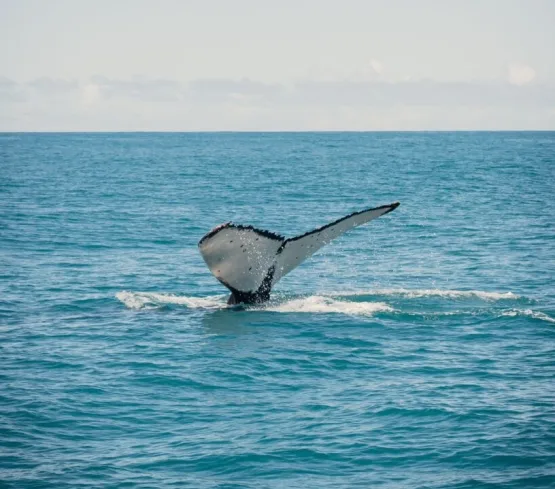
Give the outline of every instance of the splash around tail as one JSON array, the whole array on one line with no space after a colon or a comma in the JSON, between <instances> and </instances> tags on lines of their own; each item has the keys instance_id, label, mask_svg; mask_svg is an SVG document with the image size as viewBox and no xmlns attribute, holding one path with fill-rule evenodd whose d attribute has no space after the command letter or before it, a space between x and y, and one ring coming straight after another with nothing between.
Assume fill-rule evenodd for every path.
<instances>
[{"instance_id":1,"label":"splash around tail","mask_svg":"<svg viewBox=\"0 0 555 489\"><path fill-rule=\"evenodd\" d=\"M146 311L170 308L182 308L206 312L227 311L242 311L250 313L265 312L291 314L338 314L369 318L384 317L388 318L405 319L411 322L457 316L474 318L478 315L491 319L513 317L555 324L555 318L546 312L536 309L534 299L506 291L502 292L471 290L425 289L378 289L363 291L341 291L311 295L287 295L279 294L270 301L255 305L247 305L243 303L232 305L226 304L226 298L223 294L202 297L177 295L166 293L120 291L115 297L129 309Z\"/></svg>"}]
</instances>

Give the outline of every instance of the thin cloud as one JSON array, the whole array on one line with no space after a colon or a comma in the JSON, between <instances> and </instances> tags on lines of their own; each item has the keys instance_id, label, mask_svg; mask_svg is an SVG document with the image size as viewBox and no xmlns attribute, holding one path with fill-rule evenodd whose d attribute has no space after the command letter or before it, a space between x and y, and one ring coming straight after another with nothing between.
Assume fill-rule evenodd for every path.
<instances>
[{"instance_id":1,"label":"thin cloud","mask_svg":"<svg viewBox=\"0 0 555 489\"><path fill-rule=\"evenodd\" d=\"M0 104L8 104L24 102L27 98L25 91L25 86L5 77L0 76ZM3 107L0 105L0 109ZM1 109L0 113L3 112Z\"/></svg>"},{"instance_id":2,"label":"thin cloud","mask_svg":"<svg viewBox=\"0 0 555 489\"><path fill-rule=\"evenodd\" d=\"M79 82L72 80L57 79L46 77L40 77L26 84L28 87L44 95L53 95L66 94L69 92L79 89Z\"/></svg>"},{"instance_id":3,"label":"thin cloud","mask_svg":"<svg viewBox=\"0 0 555 489\"><path fill-rule=\"evenodd\" d=\"M383 69L383 64L379 61L375 59L371 59L369 65L370 63L370 66L377 75L383 75L384 67Z\"/></svg>"},{"instance_id":4,"label":"thin cloud","mask_svg":"<svg viewBox=\"0 0 555 489\"><path fill-rule=\"evenodd\" d=\"M536 73L534 69L528 65L522 64L510 64L508 68L508 81L513 85L519 86L523 86L528 84L532 82L536 77Z\"/></svg>"},{"instance_id":5,"label":"thin cloud","mask_svg":"<svg viewBox=\"0 0 555 489\"><path fill-rule=\"evenodd\" d=\"M90 79L91 83L98 87L99 96L105 98L116 98L120 97L136 99L145 101L164 102L174 102L181 99L185 90L185 84L176 81L161 79L154 79L138 77L128 80L112 79L101 76L95 76Z\"/></svg>"},{"instance_id":6,"label":"thin cloud","mask_svg":"<svg viewBox=\"0 0 555 489\"><path fill-rule=\"evenodd\" d=\"M382 79L367 81L306 81L289 84L269 84L245 78L237 80L223 79L204 79L185 82L171 80L136 78L121 80L97 76L83 82L68 81L43 78L23 83L0 77L0 130L293 130L320 130L519 129L555 129L555 91L552 86L528 82L530 75L525 69L513 83L439 82L429 80L389 82Z\"/></svg>"}]
</instances>

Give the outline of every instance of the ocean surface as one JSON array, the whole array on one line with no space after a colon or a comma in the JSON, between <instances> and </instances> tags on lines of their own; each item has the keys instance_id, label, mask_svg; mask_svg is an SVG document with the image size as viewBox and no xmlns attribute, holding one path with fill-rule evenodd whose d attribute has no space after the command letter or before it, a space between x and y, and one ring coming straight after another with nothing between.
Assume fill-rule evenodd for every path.
<instances>
[{"instance_id":1,"label":"ocean surface","mask_svg":"<svg viewBox=\"0 0 555 489\"><path fill-rule=\"evenodd\" d=\"M396 488L555 488L555 132L445 133L226 133L0 134L0 488ZM352 212L397 201L402 205L390 214L350 232L328 246L281 281L268 305L238 310L226 307L227 291L210 274L197 249L198 240L215 225L231 220L290 236L303 233Z\"/></svg>"}]
</instances>

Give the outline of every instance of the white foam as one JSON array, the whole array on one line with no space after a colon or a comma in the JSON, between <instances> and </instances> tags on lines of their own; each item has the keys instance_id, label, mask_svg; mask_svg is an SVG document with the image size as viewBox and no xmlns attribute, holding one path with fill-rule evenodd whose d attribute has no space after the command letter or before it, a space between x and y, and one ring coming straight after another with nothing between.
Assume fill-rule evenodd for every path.
<instances>
[{"instance_id":1,"label":"white foam","mask_svg":"<svg viewBox=\"0 0 555 489\"><path fill-rule=\"evenodd\" d=\"M389 312L394 310L390 306L382 302L356 302L336 300L329 297L319 296L312 296L304 298L295 299L277 304L270 304L264 307L264 310L276 312L289 313L336 313L352 315L372 315L378 312Z\"/></svg>"},{"instance_id":2,"label":"white foam","mask_svg":"<svg viewBox=\"0 0 555 489\"><path fill-rule=\"evenodd\" d=\"M263 310L275 312L290 313L294 312L311 313L338 313L352 315L371 315L377 312L389 312L393 310L390 306L382 302L359 302L343 301L321 296L312 296L303 298L294 299L247 309L257 311ZM192 297L158 293L121 291L116 294L116 298L131 309L155 309L168 304L184 306L195 309L222 309L227 307L226 296Z\"/></svg>"},{"instance_id":3,"label":"white foam","mask_svg":"<svg viewBox=\"0 0 555 489\"><path fill-rule=\"evenodd\" d=\"M492 292L472 290L464 291L460 290L424 289L406 289L400 288L398 289L377 289L369 291L348 293L346 294L336 294L345 296L352 295L383 295L400 296L408 298L437 297L441 297L453 299L462 298L477 298L488 301L505 300L515 300L521 297L511 292Z\"/></svg>"},{"instance_id":4,"label":"white foam","mask_svg":"<svg viewBox=\"0 0 555 489\"><path fill-rule=\"evenodd\" d=\"M281 312L279 313L313 313L327 314L332 313L363 316L370 316L380 312L396 312L393 308L385 302L357 301L342 300L326 295L315 295L311 296L273 302L257 307L253 307L245 310ZM116 298L131 309L155 309L167 305L175 305L184 306L191 309L218 310L229 307L226 302L227 295L217 295L205 297L194 297L160 293L121 291L116 294ZM505 293L495 292L467 291L428 289L419 290L399 289L382 289L366 293L368 295L398 295L411 298L433 296L453 298L468 297L478 297L485 300L495 300L514 299L520 297L510 292ZM555 318L542 312L529 309L511 309L498 312L501 316L511 317L524 316L555 324ZM426 316L442 315L475 314L476 311L446 311L440 312L418 313ZM366 294L358 292L349 294L341 294L345 296L358 296Z\"/></svg>"},{"instance_id":5,"label":"white foam","mask_svg":"<svg viewBox=\"0 0 555 489\"><path fill-rule=\"evenodd\" d=\"M555 319L542 312L529 309L522 310L512 309L513 310L504 311L500 314L503 316L513 317L520 316L525 316L541 320L552 323L555 323Z\"/></svg>"},{"instance_id":6,"label":"white foam","mask_svg":"<svg viewBox=\"0 0 555 489\"><path fill-rule=\"evenodd\" d=\"M123 291L116 294L116 298L129 308L134 309L151 309L170 304L177 305L181 305L195 309L221 309L227 307L226 301L224 296L195 297L179 296L171 294L152 293L144 292L135 292Z\"/></svg>"}]
</instances>

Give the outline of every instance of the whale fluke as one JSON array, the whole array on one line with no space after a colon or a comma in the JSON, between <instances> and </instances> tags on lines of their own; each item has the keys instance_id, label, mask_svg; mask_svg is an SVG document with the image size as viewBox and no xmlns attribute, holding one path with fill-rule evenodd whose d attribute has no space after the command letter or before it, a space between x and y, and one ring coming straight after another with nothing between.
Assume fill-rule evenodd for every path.
<instances>
[{"instance_id":1,"label":"whale fluke","mask_svg":"<svg viewBox=\"0 0 555 489\"><path fill-rule=\"evenodd\" d=\"M228 304L256 304L269 300L272 287L284 276L295 268L329 242L355 227L359 226L390 212L397 208L400 204L396 202L391 204L352 213L326 225L293 238L288 238L272 232L230 222L218 226L209 232L200 240L198 245L201 254L212 274L232 292Z\"/></svg>"}]
</instances>

